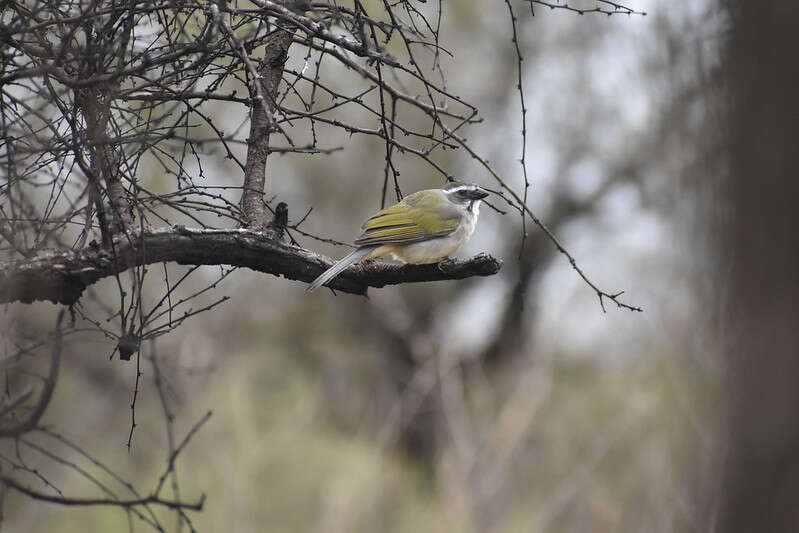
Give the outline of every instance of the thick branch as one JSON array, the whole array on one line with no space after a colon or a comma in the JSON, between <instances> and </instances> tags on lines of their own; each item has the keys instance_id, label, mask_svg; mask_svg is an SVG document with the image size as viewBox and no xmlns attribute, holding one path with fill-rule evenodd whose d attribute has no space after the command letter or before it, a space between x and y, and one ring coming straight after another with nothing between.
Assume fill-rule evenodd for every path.
<instances>
[{"instance_id":1,"label":"thick branch","mask_svg":"<svg viewBox=\"0 0 799 533\"><path fill-rule=\"evenodd\" d=\"M274 127L273 115L276 108L277 90L283 75L283 67L287 57L288 49L292 41L294 31L280 28L269 37L266 43L264 57L253 81L251 89L252 112L241 205L247 227L260 228L265 225L265 204L263 198L266 176L266 162L270 150L269 145L270 135ZM242 52L245 62L249 63L244 49Z\"/></svg>"},{"instance_id":2,"label":"thick branch","mask_svg":"<svg viewBox=\"0 0 799 533\"><path fill-rule=\"evenodd\" d=\"M76 98L80 105L86 121L86 129L91 163L87 173L90 184L90 197L95 196L90 201L97 200L99 224L105 239L108 239L108 234L123 231L132 224L132 212L123 187L119 166L116 162L108 133L108 124L111 117L111 96L115 91L115 87L110 85L101 89L94 87L78 91ZM102 203L96 196L102 188L100 184L101 179L104 184L104 188L111 212L112 228L105 227L108 222L105 218Z\"/></svg>"},{"instance_id":3,"label":"thick branch","mask_svg":"<svg viewBox=\"0 0 799 533\"><path fill-rule=\"evenodd\" d=\"M227 265L243 267L299 281L309 282L334 263L330 259L303 248L287 245L270 239L263 233L245 229L225 230L192 229L178 226L143 232L131 232L125 237L117 237L112 251L95 246L76 252L58 252L44 253L27 260L0 264L0 302L46 300L71 306L79 299L84 289L100 280L136 266L164 262L198 265ZM493 275L499 271L502 262L486 254L480 254L468 260L453 260L427 265L396 265L369 261L353 265L328 285L334 289L353 294L366 294L367 288L410 282L436 281Z\"/></svg>"}]
</instances>

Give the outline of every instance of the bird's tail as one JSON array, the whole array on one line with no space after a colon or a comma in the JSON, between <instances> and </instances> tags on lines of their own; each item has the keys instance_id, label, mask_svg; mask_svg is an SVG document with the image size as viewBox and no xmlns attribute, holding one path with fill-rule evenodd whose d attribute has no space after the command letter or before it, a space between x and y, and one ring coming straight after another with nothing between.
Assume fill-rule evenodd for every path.
<instances>
[{"instance_id":1,"label":"bird's tail","mask_svg":"<svg viewBox=\"0 0 799 533\"><path fill-rule=\"evenodd\" d=\"M306 290L310 292L322 286L334 278L348 267L363 258L376 248L376 246L366 246L358 248L341 259L310 283Z\"/></svg>"}]
</instances>

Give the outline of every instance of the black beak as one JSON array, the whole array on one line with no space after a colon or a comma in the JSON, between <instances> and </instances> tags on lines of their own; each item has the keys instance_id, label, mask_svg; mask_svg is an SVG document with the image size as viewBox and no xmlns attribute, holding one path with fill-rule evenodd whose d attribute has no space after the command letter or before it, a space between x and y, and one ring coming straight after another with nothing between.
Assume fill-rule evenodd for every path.
<instances>
[{"instance_id":1,"label":"black beak","mask_svg":"<svg viewBox=\"0 0 799 533\"><path fill-rule=\"evenodd\" d=\"M488 192L481 188L477 187L476 189L470 191L469 194L470 199L475 200L480 200L488 196L489 194Z\"/></svg>"}]
</instances>

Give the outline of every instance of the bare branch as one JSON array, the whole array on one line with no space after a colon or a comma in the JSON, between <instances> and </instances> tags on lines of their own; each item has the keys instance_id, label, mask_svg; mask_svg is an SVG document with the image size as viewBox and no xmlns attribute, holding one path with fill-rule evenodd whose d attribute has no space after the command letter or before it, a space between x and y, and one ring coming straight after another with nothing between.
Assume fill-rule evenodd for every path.
<instances>
[{"instance_id":1,"label":"bare branch","mask_svg":"<svg viewBox=\"0 0 799 533\"><path fill-rule=\"evenodd\" d=\"M178 226L142 232L130 232L126 238L117 237L114 242L114 254L98 247L91 247L78 252L48 252L30 259L0 264L0 302L46 300L67 305L77 302L85 288L104 278L137 266L163 262L198 265L229 265L243 267L300 281L309 282L334 263L331 259L300 247L287 245L273 240L263 233L245 229L225 230L194 229ZM382 287L389 284L460 279L472 276L486 276L498 273L502 262L484 253L468 260L447 261L426 265L395 265L377 262L364 262L352 266L330 284L331 288L354 294L365 294L368 287Z\"/></svg>"},{"instance_id":2,"label":"bare branch","mask_svg":"<svg viewBox=\"0 0 799 533\"><path fill-rule=\"evenodd\" d=\"M596 294L603 312L607 312L604 303L605 299L612 301L619 308L631 311L642 312L643 308L622 302L619 298L623 295L624 291L610 293L599 288L584 272L578 265L576 260L549 228L524 202L514 190L510 188L485 158L479 155L465 139L442 124L442 127L449 136L456 141L477 161L483 166L486 170L513 199L509 200L503 196L510 206L518 210L522 216L528 216L532 221L547 237L559 252L566 257L572 267L583 280Z\"/></svg>"},{"instance_id":3,"label":"bare branch","mask_svg":"<svg viewBox=\"0 0 799 533\"><path fill-rule=\"evenodd\" d=\"M243 58L254 78L251 83L251 120L241 205L244 213L246 227L261 228L266 224L265 215L265 205L263 197L266 179L266 164L270 149L270 136L275 126L273 115L276 108L278 86L283 76L283 66L288 57L288 49L292 42L294 32L293 26L289 29L280 27L271 34L266 41L264 56L258 70L253 72L247 53L243 46L239 47Z\"/></svg>"},{"instance_id":4,"label":"bare branch","mask_svg":"<svg viewBox=\"0 0 799 533\"><path fill-rule=\"evenodd\" d=\"M153 495L143 498L124 500L105 498L71 498L46 494L37 491L20 483L10 476L0 475L0 483L29 497L37 500L67 506L104 506L135 507L149 505L157 505L167 507L171 509L179 509L201 511L204 505L205 495L201 496L200 500L194 503L166 500Z\"/></svg>"},{"instance_id":5,"label":"bare branch","mask_svg":"<svg viewBox=\"0 0 799 533\"><path fill-rule=\"evenodd\" d=\"M580 15L592 13L603 14L608 16L621 14L628 15L640 15L645 16L647 12L638 11L619 3L608 0L596 0L594 7L590 8L572 6L567 2L559 1L555 2L540 0L528 0L532 9L533 4L538 5L552 9L560 9L576 13Z\"/></svg>"}]
</instances>

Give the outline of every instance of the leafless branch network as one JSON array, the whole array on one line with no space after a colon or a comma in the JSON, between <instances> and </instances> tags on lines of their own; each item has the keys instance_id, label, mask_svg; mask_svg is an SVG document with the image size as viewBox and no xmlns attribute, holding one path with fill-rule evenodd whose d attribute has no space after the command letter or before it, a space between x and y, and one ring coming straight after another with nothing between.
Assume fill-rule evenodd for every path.
<instances>
[{"instance_id":1,"label":"leafless branch network","mask_svg":"<svg viewBox=\"0 0 799 533\"><path fill-rule=\"evenodd\" d=\"M286 278L309 282L332 262L304 247L303 240L335 241L299 228L313 212L289 220L288 206L270 197L269 161L276 157L321 157L343 149L342 138L378 139L384 159L380 207L404 195L398 161L403 158L419 160L444 182L455 178L440 154L457 149L475 159L522 222L520 261L528 238L528 222L537 226L596 294L604 311L606 299L628 310L642 310L620 300L621 292L605 291L593 283L554 234L528 207L527 127L523 64L516 11L527 4L582 13L642 14L620 3L598 0L583 8L574 3L506 0L517 59L517 86L522 117L520 160L524 174L521 192L466 140L464 131L482 121L475 105L458 96L448 82L446 65L459 57L439 40L444 8L441 2L392 1L339 3L295 1L132 0L128 2L73 0L50 2L8 0L2 9L0 94L0 303L47 301L70 307L71 324L63 325L63 310L48 341L21 342L5 358L0 369L8 374L26 351L52 347L49 369L38 397L29 386L7 391L0 402L0 436L26 446L20 439L38 429L57 379L64 337L89 330L116 343L111 357L137 358L128 447L134 438L136 400L143 375L141 346L226 301L228 296L208 296L240 266ZM178 511L178 524L191 524L184 512L201 509L203 501L182 502L175 472L175 458L206 418L176 446L163 376L154 345L149 356L169 434L169 464L152 496L142 496L120 481L133 495L125 500L98 484L104 498L69 498L40 491L4 473L4 486L38 500L67 505L118 505L160 530L153 506L165 506ZM449 280L497 274L502 262L482 253L470 259L429 265L399 266L368 262L351 267L330 286L335 290L365 295L367 288L418 281ZM109 280L114 295L112 304L91 289L103 280ZM170 478L175 501L157 496ZM0 461L25 470L22 459L4 456Z\"/></svg>"}]
</instances>

